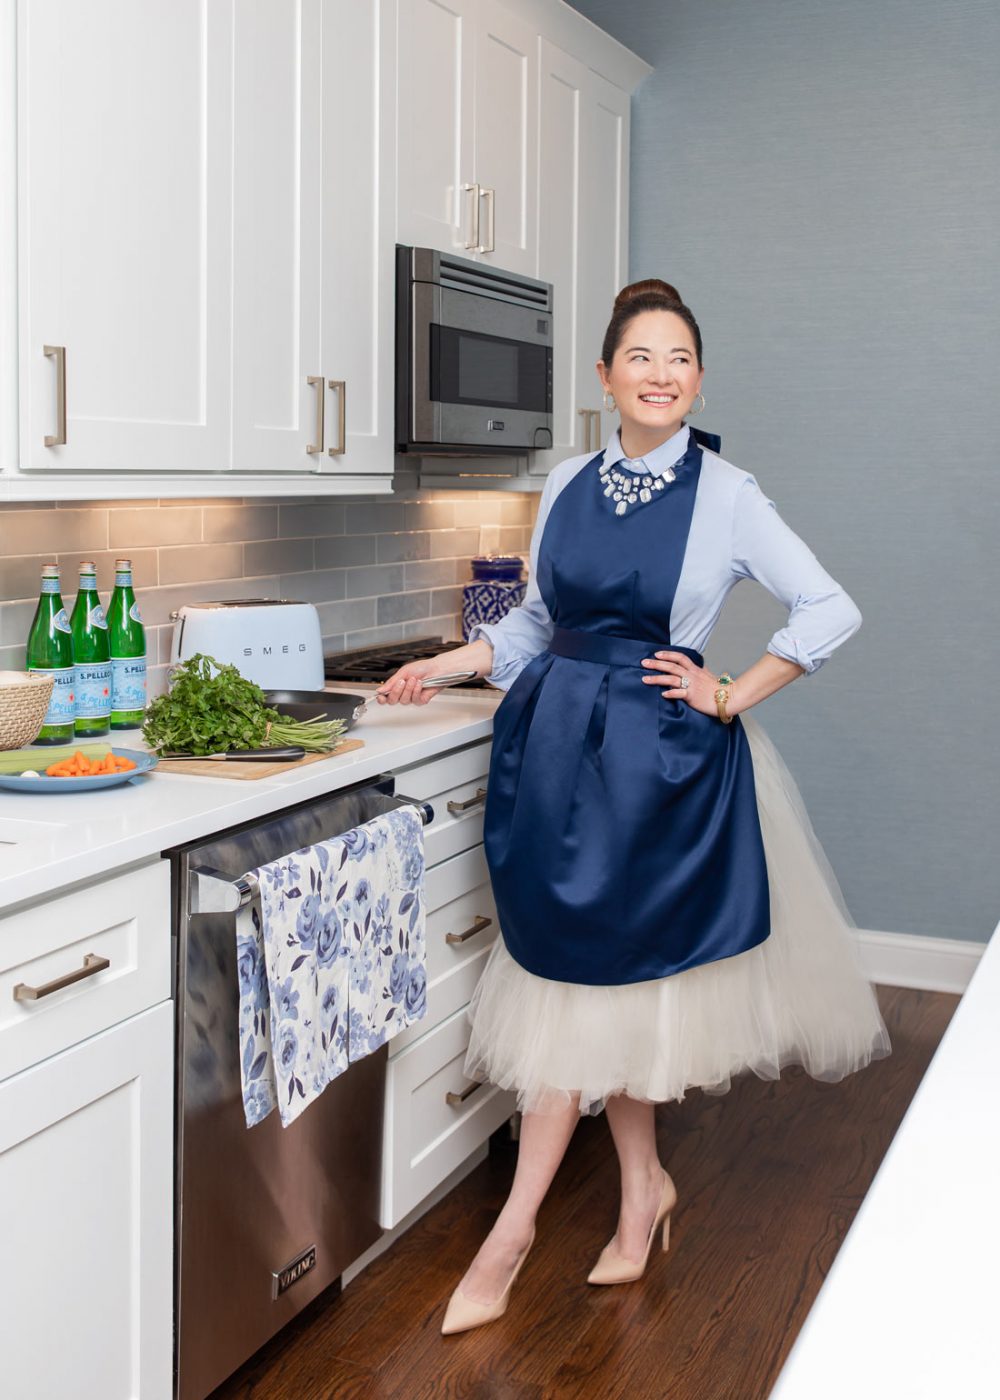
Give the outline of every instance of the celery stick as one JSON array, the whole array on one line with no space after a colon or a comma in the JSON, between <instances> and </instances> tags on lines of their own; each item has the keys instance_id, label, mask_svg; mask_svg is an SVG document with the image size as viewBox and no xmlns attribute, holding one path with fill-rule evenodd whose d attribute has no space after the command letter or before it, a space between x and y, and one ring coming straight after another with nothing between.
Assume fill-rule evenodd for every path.
<instances>
[{"instance_id":1,"label":"celery stick","mask_svg":"<svg viewBox=\"0 0 1000 1400\"><path fill-rule=\"evenodd\" d=\"M14 750L0 751L0 774L15 774L27 771L35 771L43 773L49 766L70 759L78 751L90 759L104 759L111 751L111 746L106 743L82 743L78 745L66 746L55 746L47 748L26 748Z\"/></svg>"}]
</instances>

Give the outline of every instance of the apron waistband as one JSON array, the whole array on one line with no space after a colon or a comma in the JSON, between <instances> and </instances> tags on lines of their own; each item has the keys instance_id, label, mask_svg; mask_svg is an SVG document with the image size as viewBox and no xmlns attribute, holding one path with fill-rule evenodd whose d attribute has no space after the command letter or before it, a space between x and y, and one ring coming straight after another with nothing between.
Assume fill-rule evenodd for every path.
<instances>
[{"instance_id":1,"label":"apron waistband","mask_svg":"<svg viewBox=\"0 0 1000 1400\"><path fill-rule=\"evenodd\" d=\"M652 657L657 650L671 650L684 654L700 667L704 665L703 656L696 650L668 643L628 637L620 637L578 629L561 628L556 626L548 648L551 653L573 659L581 659L607 665L627 666L639 665L643 658Z\"/></svg>"}]
</instances>

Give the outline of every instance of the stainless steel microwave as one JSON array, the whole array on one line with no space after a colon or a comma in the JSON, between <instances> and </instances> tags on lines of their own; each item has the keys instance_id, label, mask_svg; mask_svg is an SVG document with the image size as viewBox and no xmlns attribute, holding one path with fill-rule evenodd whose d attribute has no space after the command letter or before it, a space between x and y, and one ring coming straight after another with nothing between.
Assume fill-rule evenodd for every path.
<instances>
[{"instance_id":1,"label":"stainless steel microwave","mask_svg":"<svg viewBox=\"0 0 1000 1400\"><path fill-rule=\"evenodd\" d=\"M553 324L551 284L429 249L397 246L396 450L423 455L475 456L525 452L552 446L552 372Z\"/></svg>"}]
</instances>

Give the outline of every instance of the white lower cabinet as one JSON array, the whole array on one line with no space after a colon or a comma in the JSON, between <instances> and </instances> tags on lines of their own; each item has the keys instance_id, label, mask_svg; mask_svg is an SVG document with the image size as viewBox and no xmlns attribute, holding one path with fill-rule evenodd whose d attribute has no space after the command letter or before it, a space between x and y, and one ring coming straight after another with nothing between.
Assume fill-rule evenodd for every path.
<instances>
[{"instance_id":1,"label":"white lower cabinet","mask_svg":"<svg viewBox=\"0 0 1000 1400\"><path fill-rule=\"evenodd\" d=\"M436 815L424 835L426 866L427 1011L424 1018L390 1042L384 1122L381 1225L392 1229L460 1166L514 1111L514 1094L468 1082L462 1072L471 1031L466 1009L499 930L482 839L491 745L487 740L395 774L397 793L430 802Z\"/></svg>"},{"instance_id":2,"label":"white lower cabinet","mask_svg":"<svg viewBox=\"0 0 1000 1400\"><path fill-rule=\"evenodd\" d=\"M170 883L167 862L155 861L0 916L0 1295L1 1394L8 1400L163 1400L172 1393L173 1009L170 999Z\"/></svg>"},{"instance_id":3,"label":"white lower cabinet","mask_svg":"<svg viewBox=\"0 0 1000 1400\"><path fill-rule=\"evenodd\" d=\"M392 1228L482 1144L513 1112L514 1096L488 1085L472 1086L463 1076L462 1067L471 1032L465 1006L389 1062L387 1080L383 1171L382 1226Z\"/></svg>"},{"instance_id":4,"label":"white lower cabinet","mask_svg":"<svg viewBox=\"0 0 1000 1400\"><path fill-rule=\"evenodd\" d=\"M172 1190L173 1016L169 1000L0 1083L0 1237L4 1265L0 1281L0 1353L3 1357L3 1395L13 1400L167 1400L172 1391Z\"/></svg>"}]
</instances>

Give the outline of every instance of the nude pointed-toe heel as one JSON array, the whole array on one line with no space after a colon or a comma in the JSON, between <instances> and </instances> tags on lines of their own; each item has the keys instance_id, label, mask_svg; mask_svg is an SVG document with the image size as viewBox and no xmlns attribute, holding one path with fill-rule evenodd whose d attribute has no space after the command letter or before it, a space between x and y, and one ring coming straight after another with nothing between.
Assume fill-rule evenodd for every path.
<instances>
[{"instance_id":1,"label":"nude pointed-toe heel","mask_svg":"<svg viewBox=\"0 0 1000 1400\"><path fill-rule=\"evenodd\" d=\"M633 1281L641 1278L646 1269L658 1227L662 1226L662 1251L667 1252L669 1248L670 1215L676 1204L677 1196L673 1181L665 1170L660 1202L650 1230L643 1259L639 1264L623 1258L618 1251L616 1245L617 1235L606 1245L586 1282L597 1285L609 1285Z\"/></svg>"},{"instance_id":2,"label":"nude pointed-toe heel","mask_svg":"<svg viewBox=\"0 0 1000 1400\"><path fill-rule=\"evenodd\" d=\"M533 1227L529 1242L519 1257L501 1295L495 1302L488 1304L479 1303L463 1294L460 1287L456 1287L449 1301L441 1330L443 1336L473 1329L497 1319L505 1313L514 1283L534 1242L535 1232Z\"/></svg>"}]
</instances>

